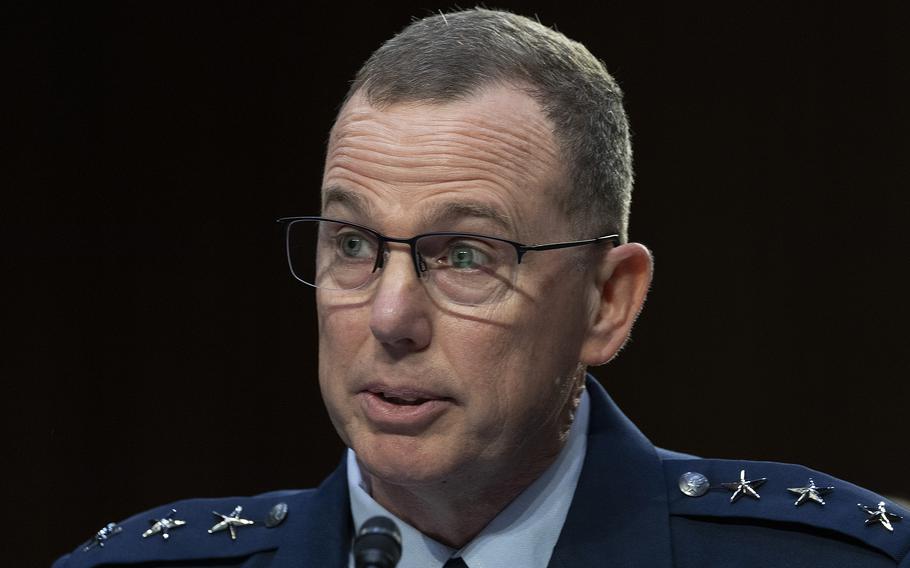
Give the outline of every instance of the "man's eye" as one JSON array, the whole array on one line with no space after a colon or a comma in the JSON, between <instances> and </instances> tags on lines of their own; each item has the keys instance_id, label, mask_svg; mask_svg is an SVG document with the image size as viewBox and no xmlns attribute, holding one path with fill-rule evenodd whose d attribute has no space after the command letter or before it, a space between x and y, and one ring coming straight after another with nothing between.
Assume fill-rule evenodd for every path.
<instances>
[{"instance_id":1,"label":"man's eye","mask_svg":"<svg viewBox=\"0 0 910 568\"><path fill-rule=\"evenodd\" d=\"M448 262L452 267L460 269L469 269L483 267L489 263L489 257L484 253L475 247L463 244L455 244L449 248Z\"/></svg>"},{"instance_id":2,"label":"man's eye","mask_svg":"<svg viewBox=\"0 0 910 568\"><path fill-rule=\"evenodd\" d=\"M352 258L367 258L372 256L372 245L370 241L361 235L356 233L348 233L337 236L340 251L345 256Z\"/></svg>"}]
</instances>

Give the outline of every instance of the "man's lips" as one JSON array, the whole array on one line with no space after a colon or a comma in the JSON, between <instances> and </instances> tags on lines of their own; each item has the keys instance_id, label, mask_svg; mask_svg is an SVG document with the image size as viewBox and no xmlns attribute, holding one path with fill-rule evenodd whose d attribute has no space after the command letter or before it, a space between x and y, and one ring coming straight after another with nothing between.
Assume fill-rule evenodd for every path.
<instances>
[{"instance_id":1,"label":"man's lips","mask_svg":"<svg viewBox=\"0 0 910 568\"><path fill-rule=\"evenodd\" d=\"M380 386L372 386L364 389L364 391L380 397L385 401L393 404L410 405L416 405L435 400L452 400L448 397L427 391L408 388L396 388Z\"/></svg>"},{"instance_id":2,"label":"man's lips","mask_svg":"<svg viewBox=\"0 0 910 568\"><path fill-rule=\"evenodd\" d=\"M402 380L389 381L378 379L363 382L358 388L359 393L368 393L388 399L393 399L398 402L406 404L412 404L423 401L444 400L453 400L448 389L430 385L427 380L413 379L409 381Z\"/></svg>"},{"instance_id":3,"label":"man's lips","mask_svg":"<svg viewBox=\"0 0 910 568\"><path fill-rule=\"evenodd\" d=\"M453 406L455 400L436 392L406 387L391 387L383 385L369 385L358 393L356 397L367 420L380 430L398 434L417 434L430 425L442 414Z\"/></svg>"}]
</instances>

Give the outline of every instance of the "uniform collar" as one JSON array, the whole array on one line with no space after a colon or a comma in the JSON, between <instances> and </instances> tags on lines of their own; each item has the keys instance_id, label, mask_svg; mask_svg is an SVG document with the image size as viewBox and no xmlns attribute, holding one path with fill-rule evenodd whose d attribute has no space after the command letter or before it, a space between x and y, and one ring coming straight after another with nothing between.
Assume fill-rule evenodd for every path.
<instances>
[{"instance_id":1,"label":"uniform collar","mask_svg":"<svg viewBox=\"0 0 910 568\"><path fill-rule=\"evenodd\" d=\"M672 564L672 555L668 505L662 465L656 449L620 410L596 380L589 375L586 384L591 397L591 417L588 436L588 448L583 468L566 521L550 562L550 568L580 568L600 565L658 568L669 568Z\"/></svg>"},{"instance_id":2,"label":"uniform collar","mask_svg":"<svg viewBox=\"0 0 910 568\"><path fill-rule=\"evenodd\" d=\"M352 539L353 529L351 521L344 460L341 464L316 490L299 491L287 497L288 515L282 526L283 541L276 552L272 566L286 568L305 566L345 566Z\"/></svg>"},{"instance_id":3,"label":"uniform collar","mask_svg":"<svg viewBox=\"0 0 910 568\"><path fill-rule=\"evenodd\" d=\"M367 519L377 514L393 518L401 531L404 553L398 568L438 568L453 555L461 556L471 568L509 568L516 566L531 568L546 568L568 512L581 471L585 455L590 409L589 395L584 392L566 443L552 465L485 527L482 532L459 552L425 535L392 514L370 497L367 492L353 450L347 450L347 478L354 526L359 526Z\"/></svg>"}]
</instances>

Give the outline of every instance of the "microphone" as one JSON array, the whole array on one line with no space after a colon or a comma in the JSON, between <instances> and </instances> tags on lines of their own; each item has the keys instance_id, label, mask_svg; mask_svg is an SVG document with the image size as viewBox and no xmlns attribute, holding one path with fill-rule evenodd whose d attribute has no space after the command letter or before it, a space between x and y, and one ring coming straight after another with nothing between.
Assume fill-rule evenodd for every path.
<instances>
[{"instance_id":1,"label":"microphone","mask_svg":"<svg viewBox=\"0 0 910 568\"><path fill-rule=\"evenodd\" d=\"M401 557L401 537L398 528L391 519L381 516L375 516L364 522L354 539L353 550L356 568L395 568Z\"/></svg>"}]
</instances>

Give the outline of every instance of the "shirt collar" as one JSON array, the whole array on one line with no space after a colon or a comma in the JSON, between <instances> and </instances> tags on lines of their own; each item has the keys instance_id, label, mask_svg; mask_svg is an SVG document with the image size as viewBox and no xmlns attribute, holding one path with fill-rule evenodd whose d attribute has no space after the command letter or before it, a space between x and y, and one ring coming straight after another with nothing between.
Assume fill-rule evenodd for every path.
<instances>
[{"instance_id":1,"label":"shirt collar","mask_svg":"<svg viewBox=\"0 0 910 568\"><path fill-rule=\"evenodd\" d=\"M439 568L453 555L462 556L470 568L510 568L516 566L531 568L546 568L565 521L580 475L586 452L590 407L589 394L584 390L568 439L553 464L488 524L475 538L459 551L451 548L423 534L385 509L368 495L353 449L347 452L347 480L355 529L372 516L381 515L394 519L401 533L403 554L397 568ZM351 555L350 566L354 566Z\"/></svg>"}]
</instances>

